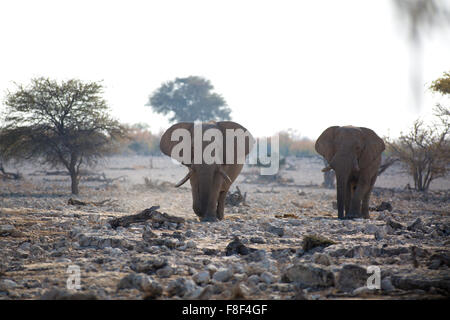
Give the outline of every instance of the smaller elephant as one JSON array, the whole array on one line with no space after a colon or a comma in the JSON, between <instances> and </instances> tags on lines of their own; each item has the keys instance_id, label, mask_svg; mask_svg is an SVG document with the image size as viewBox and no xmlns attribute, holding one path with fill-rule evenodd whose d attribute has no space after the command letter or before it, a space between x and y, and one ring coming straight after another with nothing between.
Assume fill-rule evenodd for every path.
<instances>
[{"instance_id":1,"label":"smaller elephant","mask_svg":"<svg viewBox=\"0 0 450 320\"><path fill-rule=\"evenodd\" d=\"M254 142L253 138L246 128L232 121L226 121L216 122L212 121L203 123L183 122L171 126L161 137L160 148L163 153L177 160L187 167L189 173L174 187L178 187L190 180L194 212L203 221L215 221L224 219L224 212L225 198L231 185L238 176L244 166L245 158L252 149ZM180 142L176 132L183 129L189 138L190 150L182 150L178 154L175 150ZM213 152L216 160L211 163L203 159L203 155L214 143L218 143L219 147ZM216 132L220 138L216 138L210 143L212 137L206 138L209 132ZM229 132L239 135L242 139L235 136L230 139ZM197 157L201 153L200 162L196 161L195 151L197 150Z\"/></svg>"},{"instance_id":2,"label":"smaller elephant","mask_svg":"<svg viewBox=\"0 0 450 320\"><path fill-rule=\"evenodd\" d=\"M344 126L332 126L325 130L316 141L315 146L316 151L328 161L329 165L321 171L325 172L332 169L336 172L336 181L338 216L339 219L364 218L369 218L369 202L370 194L375 183L381 161L381 154L385 149L385 145L382 139L372 130L364 127Z\"/></svg>"}]
</instances>

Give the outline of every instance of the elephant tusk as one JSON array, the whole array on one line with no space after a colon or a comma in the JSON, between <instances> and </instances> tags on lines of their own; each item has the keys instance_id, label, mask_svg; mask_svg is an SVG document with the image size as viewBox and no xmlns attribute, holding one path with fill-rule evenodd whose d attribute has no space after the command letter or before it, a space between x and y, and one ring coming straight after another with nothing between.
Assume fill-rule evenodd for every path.
<instances>
[{"instance_id":1,"label":"elephant tusk","mask_svg":"<svg viewBox=\"0 0 450 320\"><path fill-rule=\"evenodd\" d=\"M182 185L187 181L189 180L192 174L192 170L189 170L188 174L179 182L175 185L176 188L180 187Z\"/></svg>"},{"instance_id":2,"label":"elephant tusk","mask_svg":"<svg viewBox=\"0 0 450 320\"><path fill-rule=\"evenodd\" d=\"M225 172L222 168L219 168L219 172L223 175L224 179L226 180L231 184L232 184L232 180L231 179Z\"/></svg>"},{"instance_id":3,"label":"elephant tusk","mask_svg":"<svg viewBox=\"0 0 450 320\"><path fill-rule=\"evenodd\" d=\"M332 168L329 166L328 166L324 168L320 171L325 172L330 171Z\"/></svg>"},{"instance_id":4,"label":"elephant tusk","mask_svg":"<svg viewBox=\"0 0 450 320\"><path fill-rule=\"evenodd\" d=\"M358 161L355 157L355 159L353 159L353 167L354 171L358 172L359 170L360 172L359 163L358 165Z\"/></svg>"}]
</instances>

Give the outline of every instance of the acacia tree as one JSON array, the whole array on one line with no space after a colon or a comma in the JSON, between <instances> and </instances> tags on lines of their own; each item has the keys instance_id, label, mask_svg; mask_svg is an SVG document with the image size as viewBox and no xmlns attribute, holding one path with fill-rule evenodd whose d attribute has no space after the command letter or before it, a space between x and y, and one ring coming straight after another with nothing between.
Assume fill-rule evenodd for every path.
<instances>
[{"instance_id":1,"label":"acacia tree","mask_svg":"<svg viewBox=\"0 0 450 320\"><path fill-rule=\"evenodd\" d=\"M217 120L230 120L230 110L222 96L216 93L212 92L214 88L210 81L204 78L196 76L190 76L186 78L176 78L175 80L164 83L150 96L147 106L151 106L154 111L161 114L166 115L170 114L169 122L182 121L194 121L198 120L202 121Z\"/></svg>"},{"instance_id":2,"label":"acacia tree","mask_svg":"<svg viewBox=\"0 0 450 320\"><path fill-rule=\"evenodd\" d=\"M448 173L450 162L450 142L449 138L450 130L450 108L437 103L434 109L434 114L438 121L430 125L426 126L423 121L419 120L415 121L410 132L401 135L397 141L386 140L389 149L402 163L408 170L414 180L416 190L423 191L427 191L431 183L435 178L444 177ZM443 77L438 79L432 83L431 90L446 95L450 95L450 73L444 73Z\"/></svg>"},{"instance_id":3,"label":"acacia tree","mask_svg":"<svg viewBox=\"0 0 450 320\"><path fill-rule=\"evenodd\" d=\"M17 85L17 90L13 92L8 92L5 100L6 110L2 116L4 124L0 131L0 154L7 159L11 158L20 159L35 159L43 164L49 164L53 166L62 165L67 169L71 179L71 189L73 194L79 194L79 187L80 167L93 164L100 158L113 150L115 146L114 142L121 138L125 137L125 130L118 122L109 116L106 101L102 98L103 88L100 84L93 82L84 82L74 79L59 83L43 77L32 79L29 86Z\"/></svg>"}]
</instances>

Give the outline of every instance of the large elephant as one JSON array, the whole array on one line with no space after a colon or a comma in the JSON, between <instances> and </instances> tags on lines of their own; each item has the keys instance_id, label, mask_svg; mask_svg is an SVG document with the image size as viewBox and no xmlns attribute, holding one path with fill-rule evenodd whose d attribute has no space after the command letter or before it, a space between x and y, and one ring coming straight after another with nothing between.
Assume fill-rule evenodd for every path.
<instances>
[{"instance_id":1,"label":"large elephant","mask_svg":"<svg viewBox=\"0 0 450 320\"><path fill-rule=\"evenodd\" d=\"M225 198L230 187L241 171L244 165L245 157L252 149L254 142L253 138L246 128L234 122L229 121L211 122L196 124L192 122L183 122L175 124L166 131L161 138L160 144L160 148L163 153L177 160L187 167L189 171L185 177L175 186L178 187L190 180L193 202L193 209L195 213L199 217L201 221L213 221L222 220L224 216L224 212ZM221 131L223 139L222 148L218 153L223 161L214 161L214 163L205 162L202 156L201 162L194 161L195 144L196 138L201 141L199 150L202 152L208 147L208 142L214 139L203 139L205 132L210 129ZM186 129L189 133L192 145L190 159L182 158L184 150L177 154L173 151L175 146L180 142L179 138L173 136L176 129ZM238 132L245 133L244 142L243 147L246 149L238 151L238 138L228 139L226 131ZM234 144L234 157L227 161L227 152L231 153L229 148L231 140ZM200 138L193 136L201 134ZM198 131L194 127L202 129ZM240 161L237 160L240 154Z\"/></svg>"},{"instance_id":2,"label":"large elephant","mask_svg":"<svg viewBox=\"0 0 450 320\"><path fill-rule=\"evenodd\" d=\"M364 127L344 126L332 126L325 130L316 141L315 147L316 151L320 154L328 161L329 165L321 171L325 171L333 169L336 174L336 179L338 218L342 219L347 218L369 218L369 199L371 191L375 183L379 166L381 162L381 154L385 148L383 140L372 130Z\"/></svg>"}]
</instances>

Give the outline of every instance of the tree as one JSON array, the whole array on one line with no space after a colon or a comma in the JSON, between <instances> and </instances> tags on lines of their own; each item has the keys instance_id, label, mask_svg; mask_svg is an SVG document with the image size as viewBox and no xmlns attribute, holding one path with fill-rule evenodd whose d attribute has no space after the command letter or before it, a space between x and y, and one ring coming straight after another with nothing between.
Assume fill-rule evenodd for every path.
<instances>
[{"instance_id":1,"label":"tree","mask_svg":"<svg viewBox=\"0 0 450 320\"><path fill-rule=\"evenodd\" d=\"M5 99L6 111L2 116L4 125L0 131L0 154L7 159L11 158L20 159L33 159L55 166L61 164L67 169L71 179L71 189L73 194L79 194L79 187L80 167L84 165L90 165L114 149L114 143L117 139L125 137L126 133L122 126L108 115L109 109L105 101L101 96L103 89L101 85L94 82L84 82L74 79L59 83L43 77L31 80L30 86L17 85L16 92L8 92Z\"/></svg>"},{"instance_id":2,"label":"tree","mask_svg":"<svg viewBox=\"0 0 450 320\"><path fill-rule=\"evenodd\" d=\"M147 106L151 106L154 111L161 114L166 115L170 114L169 122L190 121L194 121L198 120L202 121L217 120L231 120L230 115L231 110L227 106L226 102L222 96L216 93L212 92L214 88L209 80L196 76L190 76L186 78L176 78L175 80L164 83L150 96Z\"/></svg>"},{"instance_id":3,"label":"tree","mask_svg":"<svg viewBox=\"0 0 450 320\"><path fill-rule=\"evenodd\" d=\"M437 104L434 109L434 114L438 121L427 127L421 119L415 121L410 132L401 135L397 141L392 141L386 140L388 147L394 156L398 158L408 170L413 177L416 190L425 191L429 188L431 181L437 178L446 176L448 172L450 163L450 141L448 137L450 133L450 108ZM430 89L445 95L450 95L450 73L444 73L443 77L438 79L432 83Z\"/></svg>"}]
</instances>

